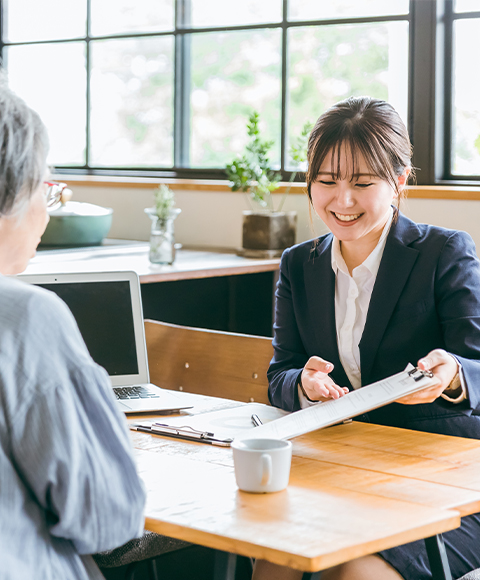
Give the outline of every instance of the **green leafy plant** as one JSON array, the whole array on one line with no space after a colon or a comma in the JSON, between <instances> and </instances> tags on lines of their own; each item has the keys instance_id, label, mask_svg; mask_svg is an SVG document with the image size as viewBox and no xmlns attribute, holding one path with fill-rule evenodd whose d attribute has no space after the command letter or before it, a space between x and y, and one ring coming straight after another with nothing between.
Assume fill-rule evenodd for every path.
<instances>
[{"instance_id":1,"label":"green leafy plant","mask_svg":"<svg viewBox=\"0 0 480 580\"><path fill-rule=\"evenodd\" d=\"M175 194L166 184L162 184L154 190L154 198L155 210L157 215L160 220L165 220L169 218L171 210L175 205Z\"/></svg>"},{"instance_id":2,"label":"green leafy plant","mask_svg":"<svg viewBox=\"0 0 480 580\"><path fill-rule=\"evenodd\" d=\"M253 112L248 119L247 130L249 138L245 153L226 166L227 177L231 182L231 191L242 191L249 194L252 200L258 203L261 207L274 212L273 201L270 194L279 187L280 174L270 169L268 154L273 145L273 141L262 140L260 136L259 121L259 116L258 112Z\"/></svg>"},{"instance_id":3,"label":"green leafy plant","mask_svg":"<svg viewBox=\"0 0 480 580\"><path fill-rule=\"evenodd\" d=\"M250 194L251 199L256 202L263 208L274 212L273 200L270 194L278 188L281 176L269 168L268 153L274 141L265 141L260 138L259 121L259 115L256 111L250 115L247 125L247 131L250 138L243 156L239 157L226 166L227 177L231 182L231 191L242 191ZM308 138L313 126L311 122L306 122L303 127L300 135L293 140L290 149L290 155L297 168L291 175L288 186L282 198L277 211L282 211L285 200L289 193L293 182L302 165L307 161L307 152Z\"/></svg>"}]
</instances>

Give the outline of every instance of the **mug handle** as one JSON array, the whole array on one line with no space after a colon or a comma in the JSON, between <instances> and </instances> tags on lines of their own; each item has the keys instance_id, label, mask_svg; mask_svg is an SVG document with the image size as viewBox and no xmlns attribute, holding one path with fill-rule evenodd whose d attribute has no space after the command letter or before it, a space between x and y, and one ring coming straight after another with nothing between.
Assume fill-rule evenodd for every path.
<instances>
[{"instance_id":1,"label":"mug handle","mask_svg":"<svg viewBox=\"0 0 480 580\"><path fill-rule=\"evenodd\" d=\"M262 454L261 459L261 472L262 470L261 484L262 486L270 484L272 476L272 460L270 455L266 454Z\"/></svg>"}]
</instances>

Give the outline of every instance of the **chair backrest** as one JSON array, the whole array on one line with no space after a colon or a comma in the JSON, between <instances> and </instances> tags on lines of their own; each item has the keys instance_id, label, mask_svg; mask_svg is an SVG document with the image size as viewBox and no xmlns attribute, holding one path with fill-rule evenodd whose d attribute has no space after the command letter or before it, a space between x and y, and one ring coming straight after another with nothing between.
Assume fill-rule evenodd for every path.
<instances>
[{"instance_id":1,"label":"chair backrest","mask_svg":"<svg viewBox=\"0 0 480 580\"><path fill-rule=\"evenodd\" d=\"M270 338L200 329L175 325L146 319L145 324L148 359L151 382L164 388L232 399L247 402L251 401L268 403L268 384L266 372L273 353L272 342Z\"/></svg>"}]
</instances>

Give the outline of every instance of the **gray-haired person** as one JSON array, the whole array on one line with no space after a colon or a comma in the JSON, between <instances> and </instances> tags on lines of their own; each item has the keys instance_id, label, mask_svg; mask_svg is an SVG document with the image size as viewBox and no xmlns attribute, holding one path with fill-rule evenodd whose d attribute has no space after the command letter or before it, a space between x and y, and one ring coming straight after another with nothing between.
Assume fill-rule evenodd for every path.
<instances>
[{"instance_id":1,"label":"gray-haired person","mask_svg":"<svg viewBox=\"0 0 480 580\"><path fill-rule=\"evenodd\" d=\"M125 418L117 411L107 373L91 359L72 315L63 302L52 293L5 276L21 273L33 255L48 222L47 205L57 202L55 189L45 184L48 139L45 128L38 115L8 89L3 79L0 84L0 580L23 579L94 579L103 577L89 554L111 549L142 535L145 494L136 471Z\"/></svg>"}]
</instances>

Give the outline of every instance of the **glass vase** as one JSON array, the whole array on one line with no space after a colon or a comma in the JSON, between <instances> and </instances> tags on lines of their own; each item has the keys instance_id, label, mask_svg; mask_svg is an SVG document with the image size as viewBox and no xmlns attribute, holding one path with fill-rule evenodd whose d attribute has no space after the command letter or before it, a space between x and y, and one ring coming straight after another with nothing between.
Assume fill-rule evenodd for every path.
<instances>
[{"instance_id":1,"label":"glass vase","mask_svg":"<svg viewBox=\"0 0 480 580\"><path fill-rule=\"evenodd\" d=\"M167 218L159 218L156 212L155 208L146 208L145 213L152 219L150 238L150 242L149 259L151 263L158 264L174 264L175 256L174 221L181 211L181 208L172 208Z\"/></svg>"}]
</instances>

